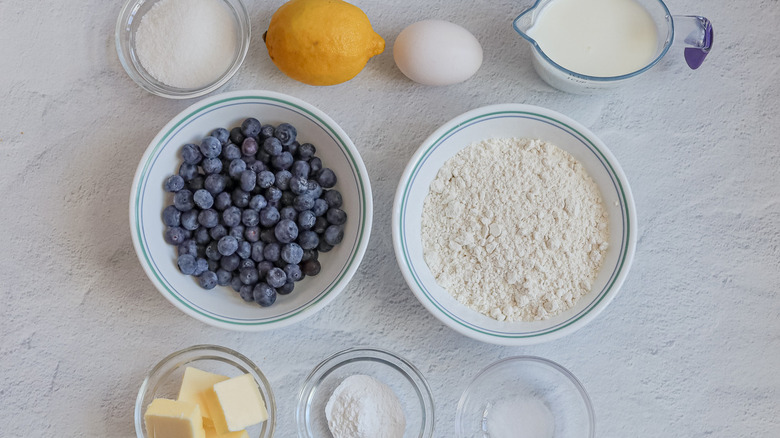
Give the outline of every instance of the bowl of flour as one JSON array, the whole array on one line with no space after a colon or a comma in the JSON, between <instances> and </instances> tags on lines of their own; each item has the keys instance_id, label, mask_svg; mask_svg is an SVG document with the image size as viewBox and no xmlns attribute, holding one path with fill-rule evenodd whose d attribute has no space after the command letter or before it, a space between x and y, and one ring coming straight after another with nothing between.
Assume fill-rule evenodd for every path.
<instances>
[{"instance_id":1,"label":"bowl of flour","mask_svg":"<svg viewBox=\"0 0 780 438\"><path fill-rule=\"evenodd\" d=\"M423 305L442 322L462 334L486 342L505 345L527 345L555 339L579 329L598 315L616 296L629 270L636 245L636 216L634 202L626 177L613 155L599 138L578 122L551 110L522 104L505 104L484 107L464 113L439 128L425 140L407 165L396 192L392 226L395 255L407 283Z\"/></svg>"}]
</instances>

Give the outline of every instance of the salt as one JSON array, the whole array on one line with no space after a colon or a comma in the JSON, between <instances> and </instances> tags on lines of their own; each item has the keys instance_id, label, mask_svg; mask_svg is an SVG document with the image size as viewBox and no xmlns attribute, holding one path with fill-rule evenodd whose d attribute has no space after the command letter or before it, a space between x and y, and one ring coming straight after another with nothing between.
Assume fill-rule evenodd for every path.
<instances>
[{"instance_id":1,"label":"salt","mask_svg":"<svg viewBox=\"0 0 780 438\"><path fill-rule=\"evenodd\" d=\"M531 398L516 398L502 400L496 403L487 413L485 420L486 430L490 438L553 438L555 422L553 415L547 406L541 401Z\"/></svg>"},{"instance_id":2,"label":"salt","mask_svg":"<svg viewBox=\"0 0 780 438\"><path fill-rule=\"evenodd\" d=\"M237 48L237 26L231 12L222 0L161 0L153 5L142 18L136 33L136 53L140 62L149 74L162 83L178 88L201 88L217 80L232 64Z\"/></svg>"}]
</instances>

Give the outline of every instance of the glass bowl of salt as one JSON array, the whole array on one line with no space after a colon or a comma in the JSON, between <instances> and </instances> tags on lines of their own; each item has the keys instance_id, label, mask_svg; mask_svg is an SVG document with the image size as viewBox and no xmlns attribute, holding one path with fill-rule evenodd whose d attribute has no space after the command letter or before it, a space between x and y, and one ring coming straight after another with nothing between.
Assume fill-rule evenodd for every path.
<instances>
[{"instance_id":1,"label":"glass bowl of salt","mask_svg":"<svg viewBox=\"0 0 780 438\"><path fill-rule=\"evenodd\" d=\"M561 365L543 358L531 356L517 356L500 360L488 366L475 377L464 392L458 404L456 415L457 436L461 438L489 437L494 438L593 438L595 434L595 420L592 404L584 387L574 375Z\"/></svg>"},{"instance_id":2,"label":"glass bowl of salt","mask_svg":"<svg viewBox=\"0 0 780 438\"><path fill-rule=\"evenodd\" d=\"M185 99L203 96L223 86L238 70L246 57L251 37L250 16L241 0L129 0L122 9L118 18L115 33L116 50L120 61L130 78L147 91L158 96L174 99Z\"/></svg>"},{"instance_id":3,"label":"glass bowl of salt","mask_svg":"<svg viewBox=\"0 0 780 438\"><path fill-rule=\"evenodd\" d=\"M429 385L418 369L405 359L391 352L376 348L352 348L334 354L317 365L306 379L300 392L296 412L298 436L302 438L340 438L356 436L399 438L407 437L428 438L433 437L434 419L434 405Z\"/></svg>"}]
</instances>

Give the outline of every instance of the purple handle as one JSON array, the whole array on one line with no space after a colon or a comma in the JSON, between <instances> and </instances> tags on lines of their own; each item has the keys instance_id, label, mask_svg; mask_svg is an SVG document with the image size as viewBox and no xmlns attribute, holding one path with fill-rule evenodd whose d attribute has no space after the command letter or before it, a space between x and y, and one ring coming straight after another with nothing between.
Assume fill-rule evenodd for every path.
<instances>
[{"instance_id":1,"label":"purple handle","mask_svg":"<svg viewBox=\"0 0 780 438\"><path fill-rule=\"evenodd\" d=\"M699 16L674 16L675 24L675 33L684 39L684 43L688 46L684 50L684 55L686 62L690 68L694 70L700 67L709 53L713 44L714 38L714 32L711 22L706 18Z\"/></svg>"}]
</instances>

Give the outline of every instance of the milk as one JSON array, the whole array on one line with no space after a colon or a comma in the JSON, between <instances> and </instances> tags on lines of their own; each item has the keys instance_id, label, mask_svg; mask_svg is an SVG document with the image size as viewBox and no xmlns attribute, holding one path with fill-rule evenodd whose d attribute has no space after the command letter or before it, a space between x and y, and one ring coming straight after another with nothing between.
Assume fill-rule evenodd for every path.
<instances>
[{"instance_id":1,"label":"milk","mask_svg":"<svg viewBox=\"0 0 780 438\"><path fill-rule=\"evenodd\" d=\"M631 73L648 65L656 57L658 46L658 33L655 23L647 10L634 0L553 0L540 11L533 26L527 32L530 37L537 41L542 51L553 61L567 69L584 75L600 77L618 76Z\"/></svg>"}]
</instances>

